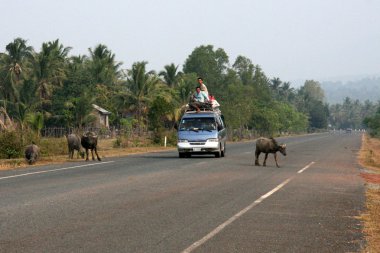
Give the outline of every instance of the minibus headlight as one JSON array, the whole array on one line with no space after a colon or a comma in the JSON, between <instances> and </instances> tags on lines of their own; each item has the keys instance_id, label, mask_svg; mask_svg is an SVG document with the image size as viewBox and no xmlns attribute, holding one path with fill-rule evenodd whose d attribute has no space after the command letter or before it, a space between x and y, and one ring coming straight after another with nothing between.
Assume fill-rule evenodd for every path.
<instances>
[{"instance_id":1,"label":"minibus headlight","mask_svg":"<svg viewBox=\"0 0 380 253\"><path fill-rule=\"evenodd\" d=\"M211 138L206 141L210 142L216 142L220 141L216 138Z\"/></svg>"},{"instance_id":2,"label":"minibus headlight","mask_svg":"<svg viewBox=\"0 0 380 253\"><path fill-rule=\"evenodd\" d=\"M186 139L180 139L179 138L178 143L188 143L188 140Z\"/></svg>"}]
</instances>

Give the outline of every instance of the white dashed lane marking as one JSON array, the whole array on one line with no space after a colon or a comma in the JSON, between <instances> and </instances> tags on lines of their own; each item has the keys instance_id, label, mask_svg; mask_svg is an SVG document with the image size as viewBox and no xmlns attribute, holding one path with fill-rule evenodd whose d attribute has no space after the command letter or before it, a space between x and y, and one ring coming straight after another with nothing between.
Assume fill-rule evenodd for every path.
<instances>
[{"instance_id":1,"label":"white dashed lane marking","mask_svg":"<svg viewBox=\"0 0 380 253\"><path fill-rule=\"evenodd\" d=\"M181 252L183 253L189 253L191 252L212 238L223 230L224 228L232 223L247 212L257 205L262 202L267 198L269 197L289 183L295 176L292 176L281 183L270 191L263 195L248 206L243 209L230 218L228 220L221 224L213 230L208 234L199 240L195 242L187 248L186 249ZM301 173L307 169L316 162L312 162L297 172L298 174Z\"/></svg>"},{"instance_id":2,"label":"white dashed lane marking","mask_svg":"<svg viewBox=\"0 0 380 253\"><path fill-rule=\"evenodd\" d=\"M50 173L53 172L67 170L77 168L93 166L110 163L115 162L113 161L108 161L106 162L95 163L89 164L81 165L69 167L61 168L57 169L40 171L27 173L15 175L3 177L0 177L0 180L8 179L13 178L27 176L38 174Z\"/></svg>"}]
</instances>

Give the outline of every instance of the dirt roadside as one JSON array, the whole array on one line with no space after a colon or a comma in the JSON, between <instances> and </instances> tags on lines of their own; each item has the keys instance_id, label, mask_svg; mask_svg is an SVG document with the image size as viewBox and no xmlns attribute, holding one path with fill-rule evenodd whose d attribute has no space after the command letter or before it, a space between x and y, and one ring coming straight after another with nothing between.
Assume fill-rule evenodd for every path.
<instances>
[{"instance_id":1,"label":"dirt roadside","mask_svg":"<svg viewBox=\"0 0 380 253\"><path fill-rule=\"evenodd\" d=\"M113 148L113 139L105 139L99 141L98 146L98 153L101 158L118 157L126 156L133 154L149 152L156 152L168 150L173 150L176 148L174 147L152 146L140 147L116 148ZM78 160L85 160L80 158L78 159L76 155L76 150L74 154L74 159L69 159L68 155L52 156L46 156L42 157L38 160L36 164L32 165L28 165L24 158L14 159L0 159L0 170L11 170L23 168L33 166L38 166L52 164L61 164L67 162L78 162Z\"/></svg>"},{"instance_id":2,"label":"dirt roadside","mask_svg":"<svg viewBox=\"0 0 380 253\"><path fill-rule=\"evenodd\" d=\"M367 243L366 248L362 251L367 253L380 252L380 139L371 138L366 135L363 135L362 140L362 145L358 159L360 164L364 169L361 175L366 180L366 211L361 216L361 218L364 223L364 231Z\"/></svg>"}]
</instances>

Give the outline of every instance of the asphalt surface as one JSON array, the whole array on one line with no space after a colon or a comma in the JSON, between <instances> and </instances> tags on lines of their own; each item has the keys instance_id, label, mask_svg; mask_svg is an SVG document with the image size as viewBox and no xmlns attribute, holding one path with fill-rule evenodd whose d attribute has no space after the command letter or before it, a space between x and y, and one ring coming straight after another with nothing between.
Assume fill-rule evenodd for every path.
<instances>
[{"instance_id":1,"label":"asphalt surface","mask_svg":"<svg viewBox=\"0 0 380 253\"><path fill-rule=\"evenodd\" d=\"M287 145L287 157L278 154L280 169L275 166L273 155L269 155L266 167L254 166L254 142L228 143L225 158L214 158L210 155L179 159L177 152L172 151L134 155L121 158L107 158L100 162L86 162L78 160L64 164L0 172L0 252L305 252L359 252L364 246L361 223L357 217L364 208L365 194L364 181L359 177L360 167L355 161L361 142L361 134L333 134L329 133L277 139ZM265 158L261 154L260 163Z\"/></svg>"}]
</instances>

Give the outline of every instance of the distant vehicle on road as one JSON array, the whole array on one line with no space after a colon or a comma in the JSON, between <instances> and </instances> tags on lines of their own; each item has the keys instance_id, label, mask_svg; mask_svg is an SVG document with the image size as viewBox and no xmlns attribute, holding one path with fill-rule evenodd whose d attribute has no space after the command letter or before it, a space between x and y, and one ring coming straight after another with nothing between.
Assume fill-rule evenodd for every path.
<instances>
[{"instance_id":1,"label":"distant vehicle on road","mask_svg":"<svg viewBox=\"0 0 380 253\"><path fill-rule=\"evenodd\" d=\"M351 133L352 131L352 129L350 128L346 128L346 133Z\"/></svg>"}]
</instances>

